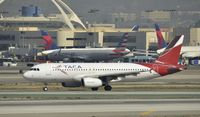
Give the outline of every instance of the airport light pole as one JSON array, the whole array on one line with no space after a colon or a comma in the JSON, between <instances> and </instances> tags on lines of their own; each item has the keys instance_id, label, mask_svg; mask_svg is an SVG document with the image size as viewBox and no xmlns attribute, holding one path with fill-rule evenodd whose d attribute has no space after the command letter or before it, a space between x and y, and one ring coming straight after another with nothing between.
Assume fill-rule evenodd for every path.
<instances>
[{"instance_id":1,"label":"airport light pole","mask_svg":"<svg viewBox=\"0 0 200 117\"><path fill-rule=\"evenodd\" d=\"M25 32L23 31L19 32L21 33L21 37L20 35L22 42L22 47L25 48L25 44L24 35Z\"/></svg>"}]
</instances>

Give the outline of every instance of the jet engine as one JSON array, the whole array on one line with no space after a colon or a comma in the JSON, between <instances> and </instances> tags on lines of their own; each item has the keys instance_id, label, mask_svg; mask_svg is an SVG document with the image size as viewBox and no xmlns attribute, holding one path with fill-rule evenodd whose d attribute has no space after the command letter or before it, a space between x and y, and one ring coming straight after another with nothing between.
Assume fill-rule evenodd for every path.
<instances>
[{"instance_id":1,"label":"jet engine","mask_svg":"<svg viewBox=\"0 0 200 117\"><path fill-rule=\"evenodd\" d=\"M92 88L97 87L99 87L103 85L102 81L100 79L96 78L85 78L81 80L83 86L86 87Z\"/></svg>"}]
</instances>

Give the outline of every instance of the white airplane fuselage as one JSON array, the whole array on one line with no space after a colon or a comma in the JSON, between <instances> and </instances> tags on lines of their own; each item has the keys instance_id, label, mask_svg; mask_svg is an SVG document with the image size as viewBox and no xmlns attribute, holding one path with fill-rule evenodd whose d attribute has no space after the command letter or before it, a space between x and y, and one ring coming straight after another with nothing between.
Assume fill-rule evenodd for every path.
<instances>
[{"instance_id":1,"label":"white airplane fuselage","mask_svg":"<svg viewBox=\"0 0 200 117\"><path fill-rule=\"evenodd\" d=\"M38 54L41 55L47 55L49 60L56 61L61 61L65 59L65 58L74 59L78 59L88 61L106 61L121 57L131 52L130 51L129 49L125 49L107 48L73 48L71 49L57 49L44 51Z\"/></svg>"},{"instance_id":2,"label":"white airplane fuselage","mask_svg":"<svg viewBox=\"0 0 200 117\"><path fill-rule=\"evenodd\" d=\"M114 81L135 81L146 80L161 76L160 74L148 67L139 64L129 63L45 63L47 64L42 64L34 66L32 69L39 69L39 71L33 70L26 72L24 75L25 78L32 81L48 83L51 82L60 82L77 81L81 81L81 79L89 77L96 78L98 78L102 76L106 76L112 74L121 74L119 73L125 74L129 74L127 75L118 76L117 79L113 80Z\"/></svg>"}]
</instances>

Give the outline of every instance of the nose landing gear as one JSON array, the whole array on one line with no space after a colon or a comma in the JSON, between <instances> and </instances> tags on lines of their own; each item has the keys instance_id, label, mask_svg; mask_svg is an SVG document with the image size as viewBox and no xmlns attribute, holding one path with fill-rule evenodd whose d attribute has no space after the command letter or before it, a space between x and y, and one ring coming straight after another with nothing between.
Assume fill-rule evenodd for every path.
<instances>
[{"instance_id":1,"label":"nose landing gear","mask_svg":"<svg viewBox=\"0 0 200 117\"><path fill-rule=\"evenodd\" d=\"M48 87L43 87L43 91L48 91Z\"/></svg>"},{"instance_id":2,"label":"nose landing gear","mask_svg":"<svg viewBox=\"0 0 200 117\"><path fill-rule=\"evenodd\" d=\"M43 91L48 91L47 83L44 83L45 86L43 87Z\"/></svg>"}]
</instances>

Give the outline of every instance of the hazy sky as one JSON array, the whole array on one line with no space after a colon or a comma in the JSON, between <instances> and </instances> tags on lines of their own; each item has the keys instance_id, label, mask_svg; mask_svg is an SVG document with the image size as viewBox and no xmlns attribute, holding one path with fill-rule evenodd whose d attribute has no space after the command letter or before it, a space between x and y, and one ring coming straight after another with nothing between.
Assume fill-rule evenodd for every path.
<instances>
[{"instance_id":1,"label":"hazy sky","mask_svg":"<svg viewBox=\"0 0 200 117\"><path fill-rule=\"evenodd\" d=\"M110 21L110 17L112 13L117 13L121 12L126 13L139 13L140 11L151 10L168 10L195 11L200 11L200 0L62 0L66 3L73 9L78 16L82 18L82 20L91 22L92 21L99 21L103 22L104 20L109 22ZM51 13L58 13L57 9L50 0L5 0L5 2L4 3L0 5L0 11L6 11L10 13L6 15L20 14L19 10L21 9L21 6L25 6L32 5L39 6L42 11L45 15ZM98 9L99 11L95 14L91 14L87 13L92 9ZM197 20L196 18L193 20Z\"/></svg>"},{"instance_id":2,"label":"hazy sky","mask_svg":"<svg viewBox=\"0 0 200 117\"><path fill-rule=\"evenodd\" d=\"M100 10L99 13L103 13L122 12L129 12L127 13L135 12L143 10L166 10L170 9L183 10L200 10L200 0L62 0L64 1L68 3L68 4L77 14L82 15L87 15L88 11L91 9L96 9ZM40 6L45 13L53 12L57 11L55 7L51 2L50 0L5 0L5 2L4 3L0 5L0 9L5 11L9 11L11 13L15 13L15 14L19 13L18 9L19 10L21 6L26 5L32 4L35 5Z\"/></svg>"}]
</instances>

